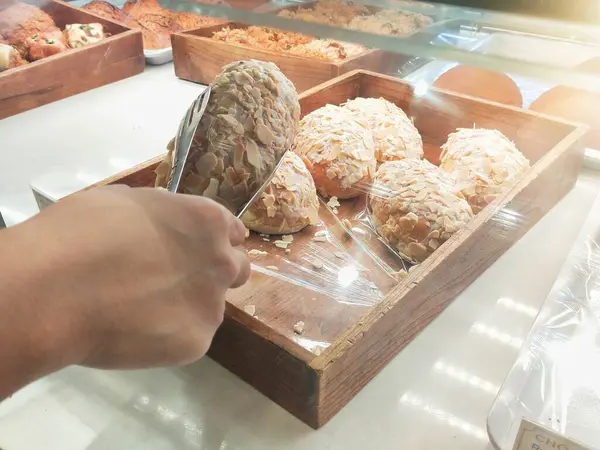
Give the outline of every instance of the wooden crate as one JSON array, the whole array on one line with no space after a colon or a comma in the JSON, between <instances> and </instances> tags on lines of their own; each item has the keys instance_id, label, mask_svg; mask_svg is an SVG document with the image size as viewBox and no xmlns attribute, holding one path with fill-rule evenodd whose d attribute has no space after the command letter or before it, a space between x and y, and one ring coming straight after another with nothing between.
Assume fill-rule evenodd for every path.
<instances>
[{"instance_id":1,"label":"wooden crate","mask_svg":"<svg viewBox=\"0 0 600 450\"><path fill-rule=\"evenodd\" d=\"M343 74L356 69L380 70L382 63L383 52L379 50L370 50L341 62L333 62L244 46L212 40L213 33L225 27L236 28L247 28L245 24L230 22L228 23L172 34L173 57L176 76L186 80L209 85L221 71L224 65L240 60L255 59L275 63L286 76L293 82L298 92L303 91Z\"/></svg>"},{"instance_id":2,"label":"wooden crate","mask_svg":"<svg viewBox=\"0 0 600 450\"><path fill-rule=\"evenodd\" d=\"M218 332L209 353L211 357L303 421L315 428L322 426L355 396L363 387L461 292L521 237L573 187L583 160L582 140L588 128L517 109L435 89L420 97L415 95L411 85L394 78L363 71L354 71L301 94L302 114L306 114L328 103L338 104L355 97L383 97L399 105L412 117L423 138L427 158L434 162L439 160L440 146L457 127L479 127L496 128L512 139L533 164L531 170L517 185L479 213L468 225L440 247L432 256L396 284L382 301L368 308L358 308L340 303L330 297L255 271L245 286L228 294L225 320ZM160 157L99 183L95 186L118 183L134 186L151 186ZM310 338L331 344L319 355L310 351L293 329L294 322L305 321ZM247 304L255 304L258 318L249 316L242 309Z\"/></svg>"},{"instance_id":3,"label":"wooden crate","mask_svg":"<svg viewBox=\"0 0 600 450\"><path fill-rule=\"evenodd\" d=\"M141 73L144 69L144 58L141 32L132 30L115 22L105 19L72 6L58 0L26 1L40 7L52 17L59 28L64 29L67 24L78 23L100 23L111 36L94 45L78 49L74 49L13 69L0 73L0 119L4 118L83 92Z\"/></svg>"}]
</instances>

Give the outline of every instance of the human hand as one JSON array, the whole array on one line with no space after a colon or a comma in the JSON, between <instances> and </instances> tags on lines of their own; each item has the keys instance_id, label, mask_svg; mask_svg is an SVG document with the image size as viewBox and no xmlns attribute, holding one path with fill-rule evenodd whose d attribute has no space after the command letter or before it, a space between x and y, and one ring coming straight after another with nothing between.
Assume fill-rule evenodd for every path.
<instances>
[{"instance_id":1,"label":"human hand","mask_svg":"<svg viewBox=\"0 0 600 450\"><path fill-rule=\"evenodd\" d=\"M233 248L244 243L245 229L241 222L223 207L205 198L174 194L158 189L111 186L91 190L62 200L21 226L21 236L37 237L35 264L46 277L42 284L49 287L38 312L50 324L60 324L63 346L60 351L69 353L70 363L102 368L135 368L182 364L192 362L205 354L217 329L223 320L226 290L243 285L250 275L250 266L245 252Z\"/></svg>"}]
</instances>

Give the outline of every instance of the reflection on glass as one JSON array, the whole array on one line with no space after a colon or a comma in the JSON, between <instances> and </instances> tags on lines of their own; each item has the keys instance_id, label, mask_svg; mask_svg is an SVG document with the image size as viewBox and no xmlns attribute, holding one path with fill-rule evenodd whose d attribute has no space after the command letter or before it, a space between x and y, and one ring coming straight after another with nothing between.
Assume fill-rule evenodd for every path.
<instances>
[{"instance_id":1,"label":"reflection on glass","mask_svg":"<svg viewBox=\"0 0 600 450\"><path fill-rule=\"evenodd\" d=\"M523 344L523 339L516 337L490 326L484 324L480 322L476 322L471 329L471 331L494 341L519 349Z\"/></svg>"},{"instance_id":2,"label":"reflection on glass","mask_svg":"<svg viewBox=\"0 0 600 450\"><path fill-rule=\"evenodd\" d=\"M497 304L505 308L528 316L534 318L537 314L538 310L535 308L513 300L507 297L502 297L498 299Z\"/></svg>"},{"instance_id":3,"label":"reflection on glass","mask_svg":"<svg viewBox=\"0 0 600 450\"><path fill-rule=\"evenodd\" d=\"M342 287L346 287L352 284L358 277L359 273L355 266L348 266L340 269L338 273L338 281Z\"/></svg>"},{"instance_id":4,"label":"reflection on glass","mask_svg":"<svg viewBox=\"0 0 600 450\"><path fill-rule=\"evenodd\" d=\"M485 441L488 439L487 435L483 429L464 420L459 418L453 414L430 403L429 403L419 396L411 393L407 392L400 399L401 404L411 406L429 414L436 419L445 423L451 427L461 430L465 434L472 436Z\"/></svg>"},{"instance_id":5,"label":"reflection on glass","mask_svg":"<svg viewBox=\"0 0 600 450\"><path fill-rule=\"evenodd\" d=\"M434 364L434 370L445 375L454 380L458 381L463 384L469 385L476 389L495 395L501 387L474 375L461 368L447 364L443 361L439 360Z\"/></svg>"}]
</instances>

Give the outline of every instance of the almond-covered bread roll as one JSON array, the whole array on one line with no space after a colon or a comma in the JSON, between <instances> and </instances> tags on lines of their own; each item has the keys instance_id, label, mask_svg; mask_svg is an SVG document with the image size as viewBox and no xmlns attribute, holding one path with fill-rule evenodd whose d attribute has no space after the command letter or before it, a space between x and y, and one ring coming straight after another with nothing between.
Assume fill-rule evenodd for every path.
<instances>
[{"instance_id":1,"label":"almond-covered bread roll","mask_svg":"<svg viewBox=\"0 0 600 450\"><path fill-rule=\"evenodd\" d=\"M212 89L210 99L193 141L183 174L179 190L184 193L207 196L223 204L233 212L240 210L270 175L285 152L290 148L298 126L300 111L297 93L294 86L273 63L251 60L226 65L211 85ZM165 160L157 169L157 186L166 186L173 162L173 149L171 148Z\"/></svg>"},{"instance_id":2,"label":"almond-covered bread roll","mask_svg":"<svg viewBox=\"0 0 600 450\"><path fill-rule=\"evenodd\" d=\"M312 175L319 193L326 197L337 197L341 199L346 199L358 196L364 191L375 173L376 165L373 137L367 123L346 109L335 105L326 105L305 116L300 123L299 130L294 141L293 151L301 157Z\"/></svg>"},{"instance_id":3,"label":"almond-covered bread roll","mask_svg":"<svg viewBox=\"0 0 600 450\"><path fill-rule=\"evenodd\" d=\"M449 174L454 180L464 196L472 207L474 212L477 213L501 194L516 184L526 173L531 166L527 159L506 136L497 130L470 128L468 129L459 129L454 133L450 134L447 141L442 147L440 168Z\"/></svg>"},{"instance_id":4,"label":"almond-covered bread roll","mask_svg":"<svg viewBox=\"0 0 600 450\"><path fill-rule=\"evenodd\" d=\"M407 158L418 159L423 158L423 145L421 136L411 120L400 107L382 98L363 98L359 97L345 103L343 106L358 117L365 118L372 132L375 148L376 159L381 162L386 161L399 160Z\"/></svg>"},{"instance_id":5,"label":"almond-covered bread roll","mask_svg":"<svg viewBox=\"0 0 600 450\"><path fill-rule=\"evenodd\" d=\"M318 221L319 202L314 182L303 161L294 152L287 152L284 156L284 160L267 188L241 218L248 229L259 233L274 234L288 234L297 232L309 225L315 225Z\"/></svg>"},{"instance_id":6,"label":"almond-covered bread roll","mask_svg":"<svg viewBox=\"0 0 600 450\"><path fill-rule=\"evenodd\" d=\"M371 219L376 229L389 245L410 261L419 263L423 261L455 233L464 227L473 216L473 211L448 174L426 160L405 159L383 163L378 170L373 183L369 197L369 202L371 209Z\"/></svg>"}]
</instances>

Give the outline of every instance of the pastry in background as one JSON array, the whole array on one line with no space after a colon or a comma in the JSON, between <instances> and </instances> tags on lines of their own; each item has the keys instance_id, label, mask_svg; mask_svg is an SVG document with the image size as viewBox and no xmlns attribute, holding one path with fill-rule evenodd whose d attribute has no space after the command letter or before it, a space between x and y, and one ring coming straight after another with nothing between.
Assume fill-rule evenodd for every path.
<instances>
[{"instance_id":1,"label":"pastry in background","mask_svg":"<svg viewBox=\"0 0 600 450\"><path fill-rule=\"evenodd\" d=\"M27 64L27 62L14 47L0 41L0 72L17 67L22 65Z\"/></svg>"},{"instance_id":2,"label":"pastry in background","mask_svg":"<svg viewBox=\"0 0 600 450\"><path fill-rule=\"evenodd\" d=\"M26 40L28 51L28 59L31 61L35 61L64 52L68 49L64 34L59 30L56 31L37 33L31 36Z\"/></svg>"},{"instance_id":3,"label":"pastry in background","mask_svg":"<svg viewBox=\"0 0 600 450\"><path fill-rule=\"evenodd\" d=\"M171 47L170 33L182 31L182 29L177 23L173 14L169 11L162 8L157 0L130 0L123 5L123 11L128 14L138 23L143 35L145 49L158 49ZM134 23L130 24L133 28Z\"/></svg>"},{"instance_id":4,"label":"pastry in background","mask_svg":"<svg viewBox=\"0 0 600 450\"><path fill-rule=\"evenodd\" d=\"M312 177L300 157L289 150L284 156L284 160L267 188L241 218L248 229L259 233L274 234L288 234L297 232L309 225L316 225L318 221L319 202Z\"/></svg>"},{"instance_id":5,"label":"pastry in background","mask_svg":"<svg viewBox=\"0 0 600 450\"><path fill-rule=\"evenodd\" d=\"M585 145L595 149L600 149L600 114L597 112L600 104L600 93L563 86L556 86L543 94L530 105L529 110L560 118L565 120L588 125L591 129L584 138ZM600 74L600 58L593 58L573 68L573 71Z\"/></svg>"},{"instance_id":6,"label":"pastry in background","mask_svg":"<svg viewBox=\"0 0 600 450\"><path fill-rule=\"evenodd\" d=\"M358 196L365 191L367 184L371 181L376 169L375 151L372 134L366 122L358 118L348 110L342 107L333 105L326 105L305 116L301 121L292 149L296 153L301 157L312 175L319 193L326 197L337 197L341 199L346 199Z\"/></svg>"},{"instance_id":7,"label":"pastry in background","mask_svg":"<svg viewBox=\"0 0 600 450\"><path fill-rule=\"evenodd\" d=\"M421 136L412 122L401 108L382 98L358 98L346 102L343 106L357 116L366 120L372 132L375 148L376 159L381 162L408 158L423 159L423 145Z\"/></svg>"},{"instance_id":8,"label":"pastry in background","mask_svg":"<svg viewBox=\"0 0 600 450\"><path fill-rule=\"evenodd\" d=\"M209 101L193 141L183 174L180 189L184 193L209 197L221 203L236 213L251 197L271 174L280 159L290 147L298 126L300 107L297 93L294 86L273 63L253 60L228 64L214 81ZM173 146L157 170L156 186L166 186L172 165Z\"/></svg>"},{"instance_id":9,"label":"pastry in background","mask_svg":"<svg viewBox=\"0 0 600 450\"><path fill-rule=\"evenodd\" d=\"M0 10L0 35L3 36L7 43L17 49L25 59L29 53L28 43L28 38L37 34L45 33L60 32L53 19L48 14L38 7L24 3L19 2Z\"/></svg>"},{"instance_id":10,"label":"pastry in background","mask_svg":"<svg viewBox=\"0 0 600 450\"><path fill-rule=\"evenodd\" d=\"M90 24L73 24L67 25L64 34L67 43L70 48L78 48L87 46L100 41L105 38L103 27L100 23L92 23Z\"/></svg>"},{"instance_id":11,"label":"pastry in background","mask_svg":"<svg viewBox=\"0 0 600 450\"><path fill-rule=\"evenodd\" d=\"M119 8L106 1L100 0L92 0L92 1L83 6L82 9L89 12L93 13L101 17L106 18L112 20L116 22L125 24L128 18L128 14Z\"/></svg>"},{"instance_id":12,"label":"pastry in background","mask_svg":"<svg viewBox=\"0 0 600 450\"><path fill-rule=\"evenodd\" d=\"M470 129L459 129L454 133L450 134L447 141L442 147L440 168L451 176L475 213L477 213L504 192L517 184L530 168L530 163L511 141L498 130L474 128Z\"/></svg>"},{"instance_id":13,"label":"pastry in background","mask_svg":"<svg viewBox=\"0 0 600 450\"><path fill-rule=\"evenodd\" d=\"M380 236L393 248L409 261L416 263L422 262L455 233L462 229L473 216L472 209L454 183L450 176L426 160L412 159L406 159L399 161L384 162L377 171L369 196L372 222Z\"/></svg>"},{"instance_id":14,"label":"pastry in background","mask_svg":"<svg viewBox=\"0 0 600 450\"><path fill-rule=\"evenodd\" d=\"M204 16L189 12L180 12L175 14L175 20L178 26L183 30L189 30L208 26L213 25L220 23L224 23L224 21L216 18Z\"/></svg>"},{"instance_id":15,"label":"pastry in background","mask_svg":"<svg viewBox=\"0 0 600 450\"><path fill-rule=\"evenodd\" d=\"M481 68L459 65L449 70L436 79L433 85L438 88L447 90L487 100L521 108L523 104L522 94L519 88L516 84L508 75Z\"/></svg>"}]
</instances>

